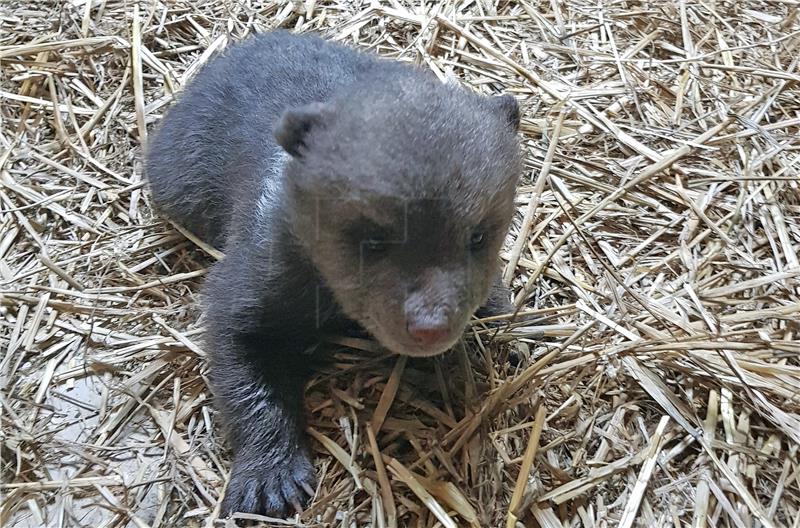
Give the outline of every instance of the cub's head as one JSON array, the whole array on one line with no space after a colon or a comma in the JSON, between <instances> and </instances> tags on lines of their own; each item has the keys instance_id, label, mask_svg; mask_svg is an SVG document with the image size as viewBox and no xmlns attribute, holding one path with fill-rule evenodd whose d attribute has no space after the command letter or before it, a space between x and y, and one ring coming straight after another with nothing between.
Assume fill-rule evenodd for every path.
<instances>
[{"instance_id":1,"label":"cub's head","mask_svg":"<svg viewBox=\"0 0 800 528\"><path fill-rule=\"evenodd\" d=\"M482 97L459 87L416 76L401 76L361 87L341 98L289 110L283 115L274 132L278 143L290 156L284 172L292 229L346 315L358 322L392 352L414 356L428 356L444 352L458 340L471 315L485 301L498 264L497 255L512 216L514 191L521 168L517 132L520 112L511 96Z\"/></svg>"}]
</instances>

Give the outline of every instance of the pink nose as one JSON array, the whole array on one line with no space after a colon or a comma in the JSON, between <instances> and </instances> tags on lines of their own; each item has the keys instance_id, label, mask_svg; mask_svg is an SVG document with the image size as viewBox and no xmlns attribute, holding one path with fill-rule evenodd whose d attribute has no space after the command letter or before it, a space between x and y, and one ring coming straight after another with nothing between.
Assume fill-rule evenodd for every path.
<instances>
[{"instance_id":1,"label":"pink nose","mask_svg":"<svg viewBox=\"0 0 800 528\"><path fill-rule=\"evenodd\" d=\"M443 342L449 335L449 328L444 325L428 325L420 324L418 325L409 325L408 332L418 343L424 346L431 346Z\"/></svg>"}]
</instances>

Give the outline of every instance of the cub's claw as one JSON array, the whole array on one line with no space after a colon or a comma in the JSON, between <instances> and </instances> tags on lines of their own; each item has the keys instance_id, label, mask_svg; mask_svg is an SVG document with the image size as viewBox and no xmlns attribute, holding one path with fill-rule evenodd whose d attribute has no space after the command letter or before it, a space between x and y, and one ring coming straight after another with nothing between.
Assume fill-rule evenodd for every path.
<instances>
[{"instance_id":1,"label":"cub's claw","mask_svg":"<svg viewBox=\"0 0 800 528\"><path fill-rule=\"evenodd\" d=\"M303 508L314 495L315 471L310 458L304 450L298 449L287 458L282 456L238 457L234 460L229 483L221 507L223 516L228 516L236 512L251 513L274 516L285 516L294 512L302 514Z\"/></svg>"}]
</instances>

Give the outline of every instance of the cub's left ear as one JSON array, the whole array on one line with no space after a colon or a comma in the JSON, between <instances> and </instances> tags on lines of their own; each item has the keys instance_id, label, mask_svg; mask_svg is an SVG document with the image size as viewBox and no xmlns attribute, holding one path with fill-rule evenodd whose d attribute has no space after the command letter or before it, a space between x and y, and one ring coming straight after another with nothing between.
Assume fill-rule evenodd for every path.
<instances>
[{"instance_id":1,"label":"cub's left ear","mask_svg":"<svg viewBox=\"0 0 800 528\"><path fill-rule=\"evenodd\" d=\"M328 112L328 107L323 103L315 102L304 106L287 110L281 116L274 130L274 136L277 142L287 153L296 158L302 157L308 147L308 139L312 131L321 125Z\"/></svg>"},{"instance_id":2,"label":"cub's left ear","mask_svg":"<svg viewBox=\"0 0 800 528\"><path fill-rule=\"evenodd\" d=\"M510 95L503 95L499 96L490 97L489 100L493 107L499 113L506 119L508 123L515 131L519 131L520 121L520 113L518 104L515 98Z\"/></svg>"}]
</instances>

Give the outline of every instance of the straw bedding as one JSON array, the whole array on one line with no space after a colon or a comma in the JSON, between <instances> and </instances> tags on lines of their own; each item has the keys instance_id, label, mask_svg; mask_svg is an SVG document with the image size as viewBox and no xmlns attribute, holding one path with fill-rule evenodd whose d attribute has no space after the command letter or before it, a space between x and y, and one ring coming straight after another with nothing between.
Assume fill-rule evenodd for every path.
<instances>
[{"instance_id":1,"label":"straw bedding","mask_svg":"<svg viewBox=\"0 0 800 528\"><path fill-rule=\"evenodd\" d=\"M153 214L141 175L142 144L181 87L214 52L250 33L276 27L317 32L432 69L444 80L457 79L484 93L512 92L523 106L522 133L527 161L503 263L520 305L540 319L496 331L476 321L457 350L436 360L399 360L366 340L333 339L334 360L308 386L309 425L320 479L314 503L298 519L255 521L267 526L800 527L800 263L800 88L800 17L796 0L550 1L371 2L171 0L166 2L5 0L0 5L0 416L2 420L0 524L11 526L221 526L217 508L229 461L206 386L201 314L197 304L204 276L219 255Z\"/></svg>"}]
</instances>

